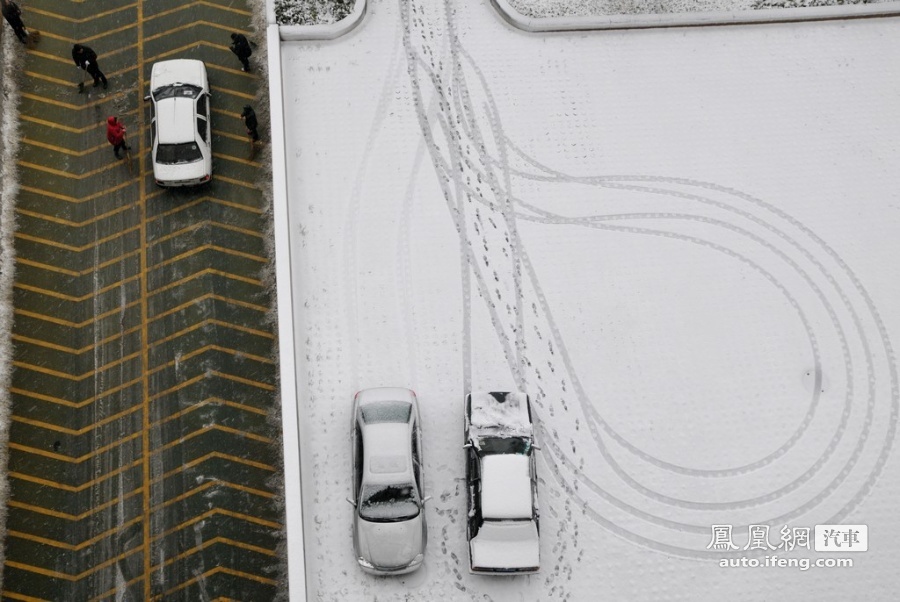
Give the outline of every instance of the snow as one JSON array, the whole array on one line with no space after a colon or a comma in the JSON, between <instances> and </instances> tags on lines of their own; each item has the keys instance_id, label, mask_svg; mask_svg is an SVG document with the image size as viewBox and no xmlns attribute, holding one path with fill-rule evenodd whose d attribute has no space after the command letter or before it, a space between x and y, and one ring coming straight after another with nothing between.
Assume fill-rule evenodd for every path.
<instances>
[{"instance_id":1,"label":"snow","mask_svg":"<svg viewBox=\"0 0 900 602\"><path fill-rule=\"evenodd\" d=\"M328 24L334 23L348 15L354 7L354 0L274 0L275 15L278 23L286 25L305 25Z\"/></svg>"},{"instance_id":2,"label":"snow","mask_svg":"<svg viewBox=\"0 0 900 602\"><path fill-rule=\"evenodd\" d=\"M540 563L539 539L536 524L530 521L516 521L514 522L485 522L471 544L472 565L476 569L527 569L539 567Z\"/></svg>"},{"instance_id":3,"label":"snow","mask_svg":"<svg viewBox=\"0 0 900 602\"><path fill-rule=\"evenodd\" d=\"M526 436L530 436L532 432L532 426L528 411L528 400L526 394L522 392L517 391L507 393L502 396L502 400L493 397L499 393L477 392L471 394L471 425L477 429L497 427L509 434L516 434Z\"/></svg>"},{"instance_id":4,"label":"snow","mask_svg":"<svg viewBox=\"0 0 900 602\"><path fill-rule=\"evenodd\" d=\"M376 475L393 475L406 473L410 467L406 457L409 433L407 425L403 424L377 424L364 427L364 444L369 455L368 471Z\"/></svg>"},{"instance_id":5,"label":"snow","mask_svg":"<svg viewBox=\"0 0 900 602\"><path fill-rule=\"evenodd\" d=\"M895 589L900 538L895 502L900 480L894 443L898 410L895 342L900 331L900 267L896 233L900 228L900 122L893 118L900 82L893 74L900 59L900 20L886 19L591 33L526 34L511 27L483 0L373 1L362 26L340 40L283 45L292 272L306 509L307 575L311 600L593 600L599 592L616 600L789 599L890 598ZM416 389L421 413L429 542L423 568L402 578L375 579L358 570L351 548L352 507L333 503L350 492L349 411L355 390L387 383ZM538 455L541 573L498 579L468 574L463 400L472 389L528 391L542 449ZM879 549L858 555L853 570L723 570L717 561L749 554L709 549L711 525L731 524L736 546L745 547L749 524L768 524L776 547L783 525L799 528L831 523L868 524ZM792 551L778 556L818 558L816 551Z\"/></svg>"},{"instance_id":6,"label":"snow","mask_svg":"<svg viewBox=\"0 0 900 602\"><path fill-rule=\"evenodd\" d=\"M19 82L9 74L20 73L12 67L22 62L24 51L18 41L7 26L3 24L4 31L0 39L0 91L4 97L0 107L0 129L2 136L0 143L0 540L5 541L9 494L8 471L8 445L12 402L10 390L13 358L12 329L14 316L13 289L15 274L15 262L16 200L19 183L16 161L19 145L19 123L18 119L19 93ZM4 547L0 546L0 589L2 589L5 554Z\"/></svg>"},{"instance_id":7,"label":"snow","mask_svg":"<svg viewBox=\"0 0 900 602\"><path fill-rule=\"evenodd\" d=\"M662 14L700 12L719 12L761 9L814 7L852 4L877 3L890 0L507 0L512 7L522 15L541 18L549 17L639 14Z\"/></svg>"},{"instance_id":8,"label":"snow","mask_svg":"<svg viewBox=\"0 0 900 602\"><path fill-rule=\"evenodd\" d=\"M481 493L481 502L482 514L485 519L519 519L532 518L532 495L530 473L530 456L519 454L487 454L482 458Z\"/></svg>"}]
</instances>

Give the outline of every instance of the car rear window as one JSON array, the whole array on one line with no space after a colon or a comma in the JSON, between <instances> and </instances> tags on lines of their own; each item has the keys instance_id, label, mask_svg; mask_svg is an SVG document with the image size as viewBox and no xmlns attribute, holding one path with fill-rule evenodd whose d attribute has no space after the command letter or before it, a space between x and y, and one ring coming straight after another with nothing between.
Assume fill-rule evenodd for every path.
<instances>
[{"instance_id":1,"label":"car rear window","mask_svg":"<svg viewBox=\"0 0 900 602\"><path fill-rule=\"evenodd\" d=\"M513 437L484 437L479 440L478 450L483 454L528 454L531 449L531 441L522 437L515 436Z\"/></svg>"},{"instance_id":2,"label":"car rear window","mask_svg":"<svg viewBox=\"0 0 900 602\"><path fill-rule=\"evenodd\" d=\"M411 415L412 406L409 402L391 401L379 401L367 403L361 407L362 421L368 424L387 423L408 423Z\"/></svg>"},{"instance_id":3,"label":"car rear window","mask_svg":"<svg viewBox=\"0 0 900 602\"><path fill-rule=\"evenodd\" d=\"M179 144L159 144L157 149L156 162L163 164L180 164L198 161L202 159L202 154L196 142L190 142Z\"/></svg>"},{"instance_id":4,"label":"car rear window","mask_svg":"<svg viewBox=\"0 0 900 602\"><path fill-rule=\"evenodd\" d=\"M419 514L418 494L413 484L368 486L363 487L359 509L359 514L363 519L375 522L397 522L412 519Z\"/></svg>"},{"instance_id":5,"label":"car rear window","mask_svg":"<svg viewBox=\"0 0 900 602\"><path fill-rule=\"evenodd\" d=\"M152 92L154 99L158 101L166 98L179 97L197 98L203 90L198 86L187 84L177 84L159 87Z\"/></svg>"}]
</instances>

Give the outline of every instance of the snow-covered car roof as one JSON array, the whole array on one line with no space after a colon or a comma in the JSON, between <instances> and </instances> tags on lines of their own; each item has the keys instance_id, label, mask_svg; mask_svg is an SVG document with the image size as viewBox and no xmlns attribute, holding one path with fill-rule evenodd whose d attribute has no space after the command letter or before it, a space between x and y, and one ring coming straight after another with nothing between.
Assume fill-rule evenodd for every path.
<instances>
[{"instance_id":1,"label":"snow-covered car roof","mask_svg":"<svg viewBox=\"0 0 900 602\"><path fill-rule=\"evenodd\" d=\"M180 144L194 142L197 136L194 122L195 116L194 99L181 97L171 97L157 102L157 126L160 144Z\"/></svg>"},{"instance_id":2,"label":"snow-covered car roof","mask_svg":"<svg viewBox=\"0 0 900 602\"><path fill-rule=\"evenodd\" d=\"M366 450L366 464L364 468L367 474L366 481L373 483L396 483L406 480L411 481L413 477L412 470L409 459L409 425L402 423L379 423L365 426L363 430L364 446Z\"/></svg>"},{"instance_id":3,"label":"snow-covered car roof","mask_svg":"<svg viewBox=\"0 0 900 602\"><path fill-rule=\"evenodd\" d=\"M532 492L530 469L530 456L522 454L489 454L482 457L481 494L481 505L482 515L485 520L498 519L530 519L533 513Z\"/></svg>"},{"instance_id":4,"label":"snow-covered car roof","mask_svg":"<svg viewBox=\"0 0 900 602\"><path fill-rule=\"evenodd\" d=\"M532 436L533 428L529 413L529 401L526 393L519 391L511 392L472 392L469 397L469 421L472 428L483 433L504 434L515 436Z\"/></svg>"}]
</instances>

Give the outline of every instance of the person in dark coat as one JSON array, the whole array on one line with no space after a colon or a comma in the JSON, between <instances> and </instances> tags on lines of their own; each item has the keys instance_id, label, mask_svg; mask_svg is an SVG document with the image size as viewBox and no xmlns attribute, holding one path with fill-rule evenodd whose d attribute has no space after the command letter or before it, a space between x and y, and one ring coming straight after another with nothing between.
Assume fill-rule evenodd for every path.
<instances>
[{"instance_id":1,"label":"person in dark coat","mask_svg":"<svg viewBox=\"0 0 900 602\"><path fill-rule=\"evenodd\" d=\"M104 89L108 87L107 79L100 69L97 63L97 54L89 47L79 44L74 44L72 51L72 56L76 66L80 67L93 77L93 86L96 87L102 82Z\"/></svg>"},{"instance_id":2,"label":"person in dark coat","mask_svg":"<svg viewBox=\"0 0 900 602\"><path fill-rule=\"evenodd\" d=\"M253 142L259 141L260 137L257 129L258 127L258 121L253 108L249 105L245 105L241 114L241 118L244 123L247 130L247 134L252 138Z\"/></svg>"},{"instance_id":3,"label":"person in dark coat","mask_svg":"<svg viewBox=\"0 0 900 602\"><path fill-rule=\"evenodd\" d=\"M124 125L114 116L110 116L107 120L107 138L109 142L113 147L114 154L118 160L124 158L119 155L119 149L130 150L126 143L125 133L126 129Z\"/></svg>"},{"instance_id":4,"label":"person in dark coat","mask_svg":"<svg viewBox=\"0 0 900 602\"><path fill-rule=\"evenodd\" d=\"M243 66L241 71L249 72L250 70L249 58L252 54L252 50L250 44L245 36L239 33L232 33L231 36L232 42L230 46L231 51L239 58Z\"/></svg>"},{"instance_id":5,"label":"person in dark coat","mask_svg":"<svg viewBox=\"0 0 900 602\"><path fill-rule=\"evenodd\" d=\"M13 30L18 39L24 44L28 41L28 33L24 25L21 15L21 10L15 2L11 0L2 0L2 14Z\"/></svg>"}]
</instances>

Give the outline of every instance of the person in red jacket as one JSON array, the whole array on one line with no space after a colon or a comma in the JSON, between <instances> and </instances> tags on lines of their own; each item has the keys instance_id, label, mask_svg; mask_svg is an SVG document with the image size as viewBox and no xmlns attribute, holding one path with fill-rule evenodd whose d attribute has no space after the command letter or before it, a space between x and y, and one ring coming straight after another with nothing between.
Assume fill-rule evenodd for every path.
<instances>
[{"instance_id":1,"label":"person in red jacket","mask_svg":"<svg viewBox=\"0 0 900 602\"><path fill-rule=\"evenodd\" d=\"M124 158L119 155L119 150L123 149L127 151L131 149L126 144L125 134L126 128L114 115L107 118L107 138L109 142L113 147L114 154L118 160Z\"/></svg>"}]
</instances>

